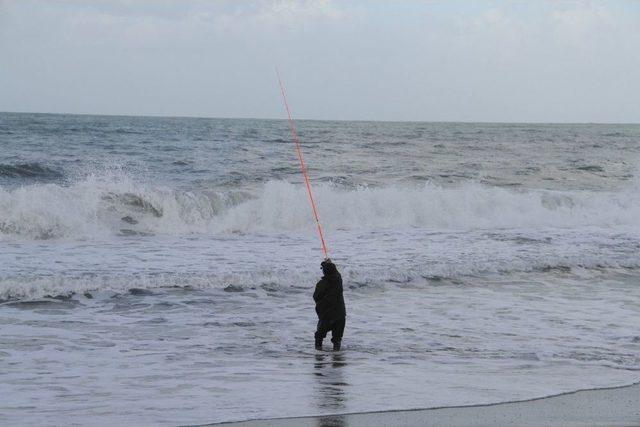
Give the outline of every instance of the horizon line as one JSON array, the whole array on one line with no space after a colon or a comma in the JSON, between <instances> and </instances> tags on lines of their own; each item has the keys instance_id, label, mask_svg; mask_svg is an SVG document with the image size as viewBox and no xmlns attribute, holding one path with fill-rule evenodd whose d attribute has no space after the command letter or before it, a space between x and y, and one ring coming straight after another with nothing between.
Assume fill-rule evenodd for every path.
<instances>
[{"instance_id":1,"label":"horizon line","mask_svg":"<svg viewBox=\"0 0 640 427\"><path fill-rule=\"evenodd\" d=\"M448 123L452 124L456 123L463 124L518 124L547 125L639 125L640 122L609 122L587 121L583 122L573 121L560 121L556 122L544 121L500 121L482 120L478 121L456 120L401 120L379 119L328 119L306 118L294 118L294 121L338 122L392 123ZM0 111L0 114L22 114L70 116L124 117L182 119L244 120L279 121L288 121L286 117L279 118L265 117L235 117L188 115L138 114L93 113L50 112L30 111Z\"/></svg>"}]
</instances>

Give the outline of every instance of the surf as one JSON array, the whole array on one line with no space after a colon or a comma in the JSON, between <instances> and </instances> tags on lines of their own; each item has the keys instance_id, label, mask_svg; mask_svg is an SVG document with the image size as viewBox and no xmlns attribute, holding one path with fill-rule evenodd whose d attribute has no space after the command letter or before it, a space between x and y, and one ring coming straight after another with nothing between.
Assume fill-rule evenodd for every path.
<instances>
[{"instance_id":1,"label":"surf","mask_svg":"<svg viewBox=\"0 0 640 427\"><path fill-rule=\"evenodd\" d=\"M36 240L140 234L165 235L299 232L315 228L314 218L309 214L304 185L272 180L256 188L202 188L189 191L139 182L126 175L90 175L71 184L31 184L12 189L0 188L0 236L10 236ZM352 187L329 183L316 184L315 192L325 227L330 230L386 230L416 228L432 230L470 230L603 227L609 228L634 226L640 214L640 194L635 186L617 191L567 191L511 189L484 185L473 181L447 186L437 184L370 186Z\"/></svg>"}]
</instances>

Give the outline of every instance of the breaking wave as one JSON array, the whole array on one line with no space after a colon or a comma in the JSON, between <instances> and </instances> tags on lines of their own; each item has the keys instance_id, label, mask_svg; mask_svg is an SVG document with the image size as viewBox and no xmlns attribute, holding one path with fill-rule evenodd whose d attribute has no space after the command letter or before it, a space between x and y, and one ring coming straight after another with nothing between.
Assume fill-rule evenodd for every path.
<instances>
[{"instance_id":1,"label":"breaking wave","mask_svg":"<svg viewBox=\"0 0 640 427\"><path fill-rule=\"evenodd\" d=\"M159 234L280 232L305 230L314 227L304 187L281 181L270 181L257 190L216 190L184 191L144 185L122 176L90 176L70 185L48 184L33 184L9 190L0 188L0 234L39 239L112 235ZM363 230L413 228L456 230L554 227L561 228L634 226L640 214L640 193L634 188L618 192L517 190L485 186L474 182L468 182L452 187L435 185L344 188L329 184L320 184L314 188L323 224L329 229Z\"/></svg>"}]
</instances>

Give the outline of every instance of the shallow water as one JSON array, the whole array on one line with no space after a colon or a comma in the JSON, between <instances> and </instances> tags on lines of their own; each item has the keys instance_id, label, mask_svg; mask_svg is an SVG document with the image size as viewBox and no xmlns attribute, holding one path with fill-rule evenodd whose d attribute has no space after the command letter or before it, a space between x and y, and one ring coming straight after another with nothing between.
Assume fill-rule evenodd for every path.
<instances>
[{"instance_id":1,"label":"shallow water","mask_svg":"<svg viewBox=\"0 0 640 427\"><path fill-rule=\"evenodd\" d=\"M10 302L2 305L3 375L3 424L35 424L53 414L64 414L66 422L150 423L168 425L279 416L379 410L383 408L413 408L507 401L584 388L626 384L638 378L640 337L637 329L639 289L635 273L602 274L598 280L560 272L483 277L460 281L436 280L348 290L349 315L344 351L319 353L312 350L314 317L306 287L281 289L267 285L237 289L204 289L164 288L151 291L135 289L126 294L101 291L68 299Z\"/></svg>"},{"instance_id":2,"label":"shallow water","mask_svg":"<svg viewBox=\"0 0 640 427\"><path fill-rule=\"evenodd\" d=\"M0 424L39 425L63 414L65 424L188 424L256 418L485 403L536 397L584 388L627 384L640 379L640 258L638 157L640 125L535 125L327 122L300 122L299 127L331 253L344 276L348 314L343 352L314 352L311 345L315 318L311 297L321 253L284 121L146 118L0 114L0 365Z\"/></svg>"}]
</instances>

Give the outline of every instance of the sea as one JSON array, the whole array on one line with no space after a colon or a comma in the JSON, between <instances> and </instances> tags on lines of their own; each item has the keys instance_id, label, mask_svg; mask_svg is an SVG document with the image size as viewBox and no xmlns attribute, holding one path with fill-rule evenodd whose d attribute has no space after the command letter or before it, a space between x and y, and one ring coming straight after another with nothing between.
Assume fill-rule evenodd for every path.
<instances>
[{"instance_id":1,"label":"sea","mask_svg":"<svg viewBox=\"0 0 640 427\"><path fill-rule=\"evenodd\" d=\"M313 337L317 321L312 296L323 255L287 120L142 117L0 113L0 425L187 425L252 419L484 404L535 398L578 390L631 384L640 380L640 125L297 121L297 126L329 252L342 274L348 313L342 352L315 351Z\"/></svg>"}]
</instances>

